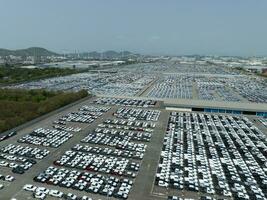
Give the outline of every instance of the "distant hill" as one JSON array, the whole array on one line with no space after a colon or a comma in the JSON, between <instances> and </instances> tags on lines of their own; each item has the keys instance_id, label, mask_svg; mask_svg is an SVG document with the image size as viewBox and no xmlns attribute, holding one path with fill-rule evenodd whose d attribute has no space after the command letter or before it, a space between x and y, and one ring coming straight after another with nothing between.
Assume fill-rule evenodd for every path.
<instances>
[{"instance_id":1,"label":"distant hill","mask_svg":"<svg viewBox=\"0 0 267 200\"><path fill-rule=\"evenodd\" d=\"M31 47L31 48L15 50L1 49L0 50L0 56L7 56L11 55L18 56L47 56L60 55L56 53L43 48L37 47Z\"/></svg>"},{"instance_id":2,"label":"distant hill","mask_svg":"<svg viewBox=\"0 0 267 200\"><path fill-rule=\"evenodd\" d=\"M94 51L93 52L85 53L84 52L84 56L89 56L87 57L95 58L99 59L101 57L101 53Z\"/></svg>"},{"instance_id":3,"label":"distant hill","mask_svg":"<svg viewBox=\"0 0 267 200\"><path fill-rule=\"evenodd\" d=\"M70 53L69 55L73 57L75 57L78 55L83 58L103 59L112 59L131 58L137 57L140 55L127 51L123 51L119 52L110 50L109 51L99 52L95 51L91 52L85 52L77 54L78 53ZM38 47L29 47L31 48L15 50L3 49L0 48L0 56L9 56L9 55L26 57L27 56L51 56L56 55L54 56L61 55L54 52L48 50L44 48Z\"/></svg>"},{"instance_id":4,"label":"distant hill","mask_svg":"<svg viewBox=\"0 0 267 200\"><path fill-rule=\"evenodd\" d=\"M133 53L128 51L117 52L115 51L107 51L103 52L103 57L108 58L119 58L133 56L137 55Z\"/></svg>"}]
</instances>

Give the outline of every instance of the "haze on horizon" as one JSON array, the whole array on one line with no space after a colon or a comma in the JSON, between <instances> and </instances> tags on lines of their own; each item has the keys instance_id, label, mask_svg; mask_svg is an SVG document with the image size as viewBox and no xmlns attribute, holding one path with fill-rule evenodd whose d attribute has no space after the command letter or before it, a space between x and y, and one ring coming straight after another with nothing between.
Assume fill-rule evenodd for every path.
<instances>
[{"instance_id":1,"label":"haze on horizon","mask_svg":"<svg viewBox=\"0 0 267 200\"><path fill-rule=\"evenodd\" d=\"M227 55L241 55L248 56L267 55L267 42L266 38L267 32L267 1L261 0L256 1L248 0L226 0L222 1L206 0L201 1L189 0L134 0L130 1L120 0L51 0L24 0L0 0L0 21L1 27L0 48L19 49L34 46L43 47L61 53L65 53L77 51L84 51L127 50L145 54L182 55L186 54Z\"/></svg>"}]
</instances>

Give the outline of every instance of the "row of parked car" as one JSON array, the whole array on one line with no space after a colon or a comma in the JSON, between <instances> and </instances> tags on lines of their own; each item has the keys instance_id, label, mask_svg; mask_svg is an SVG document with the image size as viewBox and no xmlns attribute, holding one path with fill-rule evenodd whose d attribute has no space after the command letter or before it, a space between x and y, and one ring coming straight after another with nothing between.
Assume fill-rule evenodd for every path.
<instances>
[{"instance_id":1,"label":"row of parked car","mask_svg":"<svg viewBox=\"0 0 267 200\"><path fill-rule=\"evenodd\" d=\"M119 125L135 127L142 128L139 130L143 130L143 128L155 128L155 123L151 122L147 122L132 120L116 119L108 119L103 122L106 124Z\"/></svg>"},{"instance_id":2,"label":"row of parked car","mask_svg":"<svg viewBox=\"0 0 267 200\"><path fill-rule=\"evenodd\" d=\"M31 184L26 184L23 186L23 190L32 193L32 197L36 199L43 199L41 200L48 198L55 198L69 200L93 200L92 198L84 195L85 196L78 196L72 193L65 193L59 190L51 189L49 189L45 187L36 186Z\"/></svg>"},{"instance_id":3,"label":"row of parked car","mask_svg":"<svg viewBox=\"0 0 267 200\"><path fill-rule=\"evenodd\" d=\"M23 138L18 139L19 144L20 143L23 143L37 145L41 145L41 146L57 148L58 147L73 137L73 134L66 131L63 131L54 129L50 129L38 128L31 133L22 137Z\"/></svg>"},{"instance_id":4,"label":"row of parked car","mask_svg":"<svg viewBox=\"0 0 267 200\"><path fill-rule=\"evenodd\" d=\"M94 101L95 104L106 105L110 105L127 106L144 107L155 107L157 103L157 101L153 100L146 100L132 99L120 98L116 98L108 97L106 98L102 97L104 98L99 98L95 100Z\"/></svg>"},{"instance_id":5,"label":"row of parked car","mask_svg":"<svg viewBox=\"0 0 267 200\"><path fill-rule=\"evenodd\" d=\"M1 153L0 156L0 166L4 167L8 167L11 168L13 173L23 174L26 170L30 169L36 162L34 159L26 158L19 156L17 156L6 154Z\"/></svg>"},{"instance_id":6,"label":"row of parked car","mask_svg":"<svg viewBox=\"0 0 267 200\"><path fill-rule=\"evenodd\" d=\"M158 121L158 119L160 115L160 111L158 110L151 110L143 109L133 108L125 107L121 107L114 113L114 117L115 116L118 118L133 120L137 120L152 121Z\"/></svg>"},{"instance_id":7,"label":"row of parked car","mask_svg":"<svg viewBox=\"0 0 267 200\"><path fill-rule=\"evenodd\" d=\"M104 145L114 147L117 149L144 153L146 149L147 145L146 144L131 142L131 137L127 136L123 137L114 136L101 133L89 133L85 138L81 140L81 142L86 143L88 143L100 145Z\"/></svg>"},{"instance_id":8,"label":"row of parked car","mask_svg":"<svg viewBox=\"0 0 267 200\"><path fill-rule=\"evenodd\" d=\"M94 106L89 106L85 105L80 108L79 107L79 111L73 112L71 112L65 115L60 118L58 123L71 122L87 123L91 123L102 115L110 109L110 107Z\"/></svg>"},{"instance_id":9,"label":"row of parked car","mask_svg":"<svg viewBox=\"0 0 267 200\"><path fill-rule=\"evenodd\" d=\"M11 131L13 132L10 132L7 134L0 136L0 142L5 140L11 137L16 135L18 133L15 131Z\"/></svg>"},{"instance_id":10,"label":"row of parked car","mask_svg":"<svg viewBox=\"0 0 267 200\"><path fill-rule=\"evenodd\" d=\"M70 122L88 123L92 123L93 122L99 117L103 114L99 113L92 112L90 113L84 113L84 111L80 111L78 112L73 112L66 114L68 115L62 116L59 120L59 121Z\"/></svg>"},{"instance_id":11,"label":"row of parked car","mask_svg":"<svg viewBox=\"0 0 267 200\"><path fill-rule=\"evenodd\" d=\"M71 149L75 151L92 153L100 155L104 155L111 156L127 158L131 159L142 160L144 155L144 153L131 151L126 150L122 150L105 147L94 146L94 147L92 146L77 144L75 146L71 148Z\"/></svg>"},{"instance_id":12,"label":"row of parked car","mask_svg":"<svg viewBox=\"0 0 267 200\"><path fill-rule=\"evenodd\" d=\"M80 108L78 109L81 111L95 112L97 113L101 112L102 113L108 112L111 108L112 107L98 106L85 105Z\"/></svg>"},{"instance_id":13,"label":"row of parked car","mask_svg":"<svg viewBox=\"0 0 267 200\"><path fill-rule=\"evenodd\" d=\"M260 118L259 116L258 120L266 127L267 127L267 118Z\"/></svg>"},{"instance_id":14,"label":"row of parked car","mask_svg":"<svg viewBox=\"0 0 267 200\"><path fill-rule=\"evenodd\" d=\"M241 116L213 115L190 113L181 113L172 112L170 116L162 150L155 183L160 186L187 190L205 192L203 193L220 195L237 199L265 199L267 194L267 141L265 135L245 117Z\"/></svg>"},{"instance_id":15,"label":"row of parked car","mask_svg":"<svg viewBox=\"0 0 267 200\"><path fill-rule=\"evenodd\" d=\"M75 190L84 191L91 193L99 194L103 195L107 197L112 197L124 199L127 199L131 188L133 184L132 180L125 178L117 178L113 176L103 176L103 175L86 172L82 172L75 170L70 170L63 168L58 168L51 166L42 172L34 178L35 181L60 186L60 187L71 188Z\"/></svg>"},{"instance_id":16,"label":"row of parked car","mask_svg":"<svg viewBox=\"0 0 267 200\"><path fill-rule=\"evenodd\" d=\"M176 196L169 196L168 195L167 200L195 200L195 198L188 198ZM224 200L224 198L215 198L208 196L200 196L200 197L196 199L201 200Z\"/></svg>"},{"instance_id":17,"label":"row of parked car","mask_svg":"<svg viewBox=\"0 0 267 200\"><path fill-rule=\"evenodd\" d=\"M93 131L97 133L102 133L106 134L111 135L122 137L123 137L127 136L132 138L130 139L136 141L149 142L152 135L151 133L147 132L138 131L122 130L113 129L101 128L97 128Z\"/></svg>"},{"instance_id":18,"label":"row of parked car","mask_svg":"<svg viewBox=\"0 0 267 200\"><path fill-rule=\"evenodd\" d=\"M68 126L60 125L53 125L53 128L59 130L63 131L72 132L76 133L81 131L82 129L79 127Z\"/></svg>"},{"instance_id":19,"label":"row of parked car","mask_svg":"<svg viewBox=\"0 0 267 200\"><path fill-rule=\"evenodd\" d=\"M38 159L42 159L47 156L50 152L49 150L45 149L40 149L36 147L35 148L28 146L17 145L13 144L10 144L6 146L1 148L0 151L1 152L7 154L15 155L17 156L21 156L29 158Z\"/></svg>"},{"instance_id":20,"label":"row of parked car","mask_svg":"<svg viewBox=\"0 0 267 200\"><path fill-rule=\"evenodd\" d=\"M136 172L138 172L139 168L139 164L131 161L125 158L114 157L110 156L94 154L86 152L81 152L69 150L64 153L58 160L54 161L54 165L75 168L88 171L99 172L107 174L109 174L134 178L136 177Z\"/></svg>"},{"instance_id":21,"label":"row of parked car","mask_svg":"<svg viewBox=\"0 0 267 200\"><path fill-rule=\"evenodd\" d=\"M144 128L131 126L119 125L115 125L103 123L102 124L98 124L98 127L104 128L115 129L129 130L133 131L146 132L151 132L149 133L153 132L153 129L151 128Z\"/></svg>"}]
</instances>

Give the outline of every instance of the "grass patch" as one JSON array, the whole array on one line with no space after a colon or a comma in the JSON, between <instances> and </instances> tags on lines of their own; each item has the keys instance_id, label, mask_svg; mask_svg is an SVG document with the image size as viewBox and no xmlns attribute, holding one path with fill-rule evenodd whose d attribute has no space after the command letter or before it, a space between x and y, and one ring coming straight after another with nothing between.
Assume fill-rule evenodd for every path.
<instances>
[{"instance_id":1,"label":"grass patch","mask_svg":"<svg viewBox=\"0 0 267 200\"><path fill-rule=\"evenodd\" d=\"M35 118L78 100L87 96L88 96L88 92L84 90L77 92L53 92L42 90L22 90L4 89L0 89L0 133L15 127Z\"/></svg>"}]
</instances>

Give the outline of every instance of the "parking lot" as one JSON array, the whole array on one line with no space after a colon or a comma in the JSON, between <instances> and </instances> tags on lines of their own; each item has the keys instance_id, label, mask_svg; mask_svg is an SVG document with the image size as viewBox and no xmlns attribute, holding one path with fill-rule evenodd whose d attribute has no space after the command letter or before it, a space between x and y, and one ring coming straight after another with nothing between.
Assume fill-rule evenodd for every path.
<instances>
[{"instance_id":1,"label":"parking lot","mask_svg":"<svg viewBox=\"0 0 267 200\"><path fill-rule=\"evenodd\" d=\"M49 167L34 178L35 181L50 184L81 191L122 199L127 199L134 184L134 181L138 174L142 160L146 151L147 145L150 141L151 136L159 118L160 112L156 110L144 110L129 108L118 108L113 114L113 118L104 120L102 124L98 124L98 127L102 127L89 132L87 136L82 139L80 144L77 144L69 150L64 152L61 157L53 162L54 165L61 168ZM127 127L126 131L121 131L122 127ZM128 119L130 114L131 120ZM75 179L79 179L78 183ZM123 117L127 119L121 119Z\"/></svg>"},{"instance_id":2,"label":"parking lot","mask_svg":"<svg viewBox=\"0 0 267 200\"><path fill-rule=\"evenodd\" d=\"M22 183L28 183L24 180L27 180L32 183L33 175L37 175L43 167L49 164L53 164L54 159L61 154L61 150L68 149L68 145L74 141L78 141L82 139L84 130L90 128L90 123L81 123L64 121L58 120L72 112L79 112L81 109L84 110L84 103L75 106L63 111L32 125L21 130L9 140L5 140L0 143L1 155L0 160L2 164L1 167L1 174L5 175L11 175L15 177L14 185L19 191ZM58 130L53 128L55 125L65 129L66 130ZM1 192L6 190L13 189L9 187L4 187ZM100 111L104 113L110 109L105 110ZM101 120L98 117L93 120ZM101 106L96 106L100 110ZM99 110L95 110L93 111L98 112ZM29 177L27 178L22 178L23 177Z\"/></svg>"},{"instance_id":3,"label":"parking lot","mask_svg":"<svg viewBox=\"0 0 267 200\"><path fill-rule=\"evenodd\" d=\"M67 76L46 79L13 85L8 88L37 89L59 90L62 91L77 91L84 89L93 94L98 96L105 95L112 97L123 96L136 97L141 96L153 98L168 99L195 99L209 101L236 102L267 103L267 84L264 78L254 75L250 75L239 72L227 66L214 66L206 64L184 64L167 61L166 62L144 63L122 66L119 71L115 66L114 71L117 73L90 73L90 72L75 74Z\"/></svg>"},{"instance_id":4,"label":"parking lot","mask_svg":"<svg viewBox=\"0 0 267 200\"><path fill-rule=\"evenodd\" d=\"M267 95L266 86L266 82L260 78L242 76L227 74L223 75L215 74L197 74L185 73L181 74L177 73L178 74L164 74L159 76L157 80L147 91L143 96L164 99L196 99L208 101L236 102L245 102L266 103Z\"/></svg>"},{"instance_id":5,"label":"parking lot","mask_svg":"<svg viewBox=\"0 0 267 200\"><path fill-rule=\"evenodd\" d=\"M110 98L103 97L89 99L21 129L13 136L0 142L0 194L3 199L8 199L12 197L19 200L39 198L52 199L105 199L156 200L172 198L193 199L210 199L214 198L237 199L265 198L266 192L266 175L267 171L266 160L267 145L264 125L259 129L249 117L235 115L226 115L168 111L161 107L162 102L151 100ZM262 123L259 119L257 123Z\"/></svg>"},{"instance_id":6,"label":"parking lot","mask_svg":"<svg viewBox=\"0 0 267 200\"><path fill-rule=\"evenodd\" d=\"M52 199L56 197L74 199L87 196L93 199L100 199L108 195L111 199L115 198L126 199L130 195L136 195L131 193L135 181L140 171L144 156L155 131L161 113L156 108L152 110L144 106L145 111L140 108L121 107L118 105L111 106L98 104L93 106L93 101L88 102L84 102L71 108L23 129L18 131L16 135L9 139L5 140L0 143L0 150L2 154L0 158L1 162L1 172L5 176L11 175L13 187L8 186L9 182L5 180L4 188L0 191L3 198L9 198L12 196L17 199L30 198L43 198ZM77 176L81 178L78 182L72 178ZM149 101L154 108L157 102ZM138 101L142 106L147 102ZM98 134L101 134L101 140L98 139ZM17 193L9 192L16 189ZM92 140L88 139L93 136ZM64 171L65 175L61 175Z\"/></svg>"},{"instance_id":7,"label":"parking lot","mask_svg":"<svg viewBox=\"0 0 267 200\"><path fill-rule=\"evenodd\" d=\"M104 73L83 73L75 74L67 76L54 78L50 78L41 80L24 83L13 86L10 88L35 89L41 89L71 91L78 91L84 89L89 91L97 95L106 94L114 96L119 95L124 95L133 96L140 92L146 85L153 81L155 77L150 74L139 74L134 72L124 71L125 72L111 73L112 74Z\"/></svg>"},{"instance_id":8,"label":"parking lot","mask_svg":"<svg viewBox=\"0 0 267 200\"><path fill-rule=\"evenodd\" d=\"M168 75L158 80L158 81L149 92L147 95L148 97L165 98L173 98L188 99L192 99L193 97L193 77L182 75Z\"/></svg>"},{"instance_id":9,"label":"parking lot","mask_svg":"<svg viewBox=\"0 0 267 200\"><path fill-rule=\"evenodd\" d=\"M266 159L267 146L266 135L259 129L247 118L243 116L233 116L172 112L170 115L159 163L155 181L155 186L154 191L162 191L162 188L171 189L171 194L175 191L181 195L181 191L193 191L199 193L205 193L212 196L216 195L222 197L238 199L266 199L267 178L266 174L267 170Z\"/></svg>"}]
</instances>

